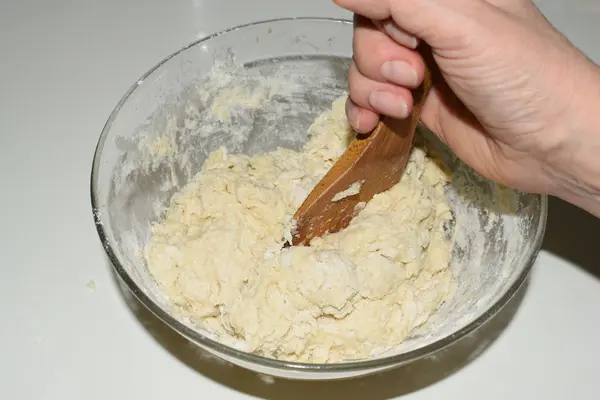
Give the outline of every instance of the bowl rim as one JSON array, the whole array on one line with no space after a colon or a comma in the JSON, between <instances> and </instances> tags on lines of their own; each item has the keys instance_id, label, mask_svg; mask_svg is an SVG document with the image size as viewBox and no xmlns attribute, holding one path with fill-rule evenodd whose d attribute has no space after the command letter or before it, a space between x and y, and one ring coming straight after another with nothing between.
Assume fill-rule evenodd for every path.
<instances>
[{"instance_id":1,"label":"bowl rim","mask_svg":"<svg viewBox=\"0 0 600 400\"><path fill-rule=\"evenodd\" d=\"M419 348L402 353L379 358L326 364L285 361L253 354L229 346L208 337L184 324L152 300L135 282L123 266L108 241L108 236L103 222L100 217L99 208L100 201L97 185L101 157L108 134L115 119L124 105L135 91L153 72L178 55L197 45L223 35L246 28L277 23L314 22L352 25L353 21L346 19L319 17L287 17L257 21L228 28L194 41L164 58L140 77L125 93L114 108L104 125L96 146L93 159L90 181L90 192L93 217L99 238L115 272L133 295L152 313L168 326L189 340L202 347L208 348L227 357L239 359L248 363L259 364L265 367L285 370L289 372L322 372L333 373L354 372L371 369L380 369L402 364L425 357L450 345L474 331L496 315L514 296L526 280L540 251L547 223L548 199L547 195L540 195L540 206L539 221L533 243L529 250L521 271L509 288L485 311L471 322L454 332L436 341Z\"/></svg>"}]
</instances>

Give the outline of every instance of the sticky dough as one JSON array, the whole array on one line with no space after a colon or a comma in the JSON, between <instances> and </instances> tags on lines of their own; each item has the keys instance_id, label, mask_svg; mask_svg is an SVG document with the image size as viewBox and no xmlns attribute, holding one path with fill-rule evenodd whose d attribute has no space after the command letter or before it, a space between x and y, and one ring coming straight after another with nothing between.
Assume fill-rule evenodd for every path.
<instances>
[{"instance_id":1,"label":"sticky dough","mask_svg":"<svg viewBox=\"0 0 600 400\"><path fill-rule=\"evenodd\" d=\"M421 144L413 150L403 180L390 190L376 196L359 211L347 229L312 241L309 247L282 248L282 237L288 237L293 224L291 217L309 192L346 148L353 135L344 115L344 97L333 102L332 109L319 116L309 130L309 140L302 152L284 149L250 157L220 149L211 154L196 177L174 197L163 221L154 225L146 253L149 269L161 287L183 314L224 343L253 353L284 360L323 363L369 358L398 346L415 328L424 324L451 292L453 277L449 267L452 243L445 229L452 217L443 188L452 177L437 160L427 155L428 149Z\"/></svg>"}]
</instances>

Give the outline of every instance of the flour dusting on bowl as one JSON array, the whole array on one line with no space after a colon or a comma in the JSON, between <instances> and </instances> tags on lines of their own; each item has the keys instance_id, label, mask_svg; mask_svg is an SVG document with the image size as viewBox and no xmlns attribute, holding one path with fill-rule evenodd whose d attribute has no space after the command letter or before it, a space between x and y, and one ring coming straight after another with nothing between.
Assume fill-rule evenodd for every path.
<instances>
[{"instance_id":1,"label":"flour dusting on bowl","mask_svg":"<svg viewBox=\"0 0 600 400\"><path fill-rule=\"evenodd\" d=\"M147 267L144 252L150 238L152 224L162 220L173 195L184 187L202 167L208 155L223 147L231 154L239 153L251 156L275 150L279 147L300 150L307 140L306 132L316 116L328 109L334 100L346 92L345 76L351 53L351 23L314 19L294 20L266 22L228 31L177 53L143 78L143 82L130 91L114 112L101 137L95 160L92 185L94 211L100 235L117 272L143 303L172 327L207 350L234 363L266 374L305 379L329 379L361 375L420 358L456 340L496 313L523 281L540 246L546 215L546 199L541 196L517 193L483 179L459 161L426 130L420 131L455 176L443 192L452 210L453 221L448 228L454 232L450 268L455 281L454 293L421 327L413 331L400 345L375 349L367 361L323 364L289 363L237 351L248 344L243 341L225 347L177 308L158 286Z\"/></svg>"}]
</instances>

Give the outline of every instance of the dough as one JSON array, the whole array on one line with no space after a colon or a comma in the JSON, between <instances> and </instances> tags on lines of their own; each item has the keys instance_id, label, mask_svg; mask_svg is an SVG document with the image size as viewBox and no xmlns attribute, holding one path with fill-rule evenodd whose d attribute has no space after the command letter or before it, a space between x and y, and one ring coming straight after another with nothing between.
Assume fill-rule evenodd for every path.
<instances>
[{"instance_id":1,"label":"dough","mask_svg":"<svg viewBox=\"0 0 600 400\"><path fill-rule=\"evenodd\" d=\"M283 360L322 363L364 359L389 350L400 344L415 328L423 325L452 292L453 276L449 268L452 243L445 229L452 217L443 188L452 177L436 159L427 155L428 149L421 143L413 150L403 180L390 190L376 196L360 210L347 229L312 241L310 246L282 249L283 237L289 237L294 224L291 218L310 191L342 153L354 135L344 116L344 97L333 102L332 109L319 116L309 130L310 139L302 152L284 149L253 156L229 154L222 148L211 154L196 177L173 197L163 221L154 225L146 253L149 269L161 287L183 314L224 343L254 353Z\"/></svg>"}]
</instances>

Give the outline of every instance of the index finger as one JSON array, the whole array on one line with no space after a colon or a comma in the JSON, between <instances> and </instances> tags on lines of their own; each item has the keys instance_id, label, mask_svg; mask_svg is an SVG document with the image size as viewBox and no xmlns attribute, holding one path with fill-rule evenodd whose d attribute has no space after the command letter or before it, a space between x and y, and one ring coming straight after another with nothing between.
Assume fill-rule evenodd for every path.
<instances>
[{"instance_id":1,"label":"index finger","mask_svg":"<svg viewBox=\"0 0 600 400\"><path fill-rule=\"evenodd\" d=\"M389 18L391 15L389 3L389 0L332 0L335 4L349 11L353 12L369 19L382 20Z\"/></svg>"}]
</instances>

